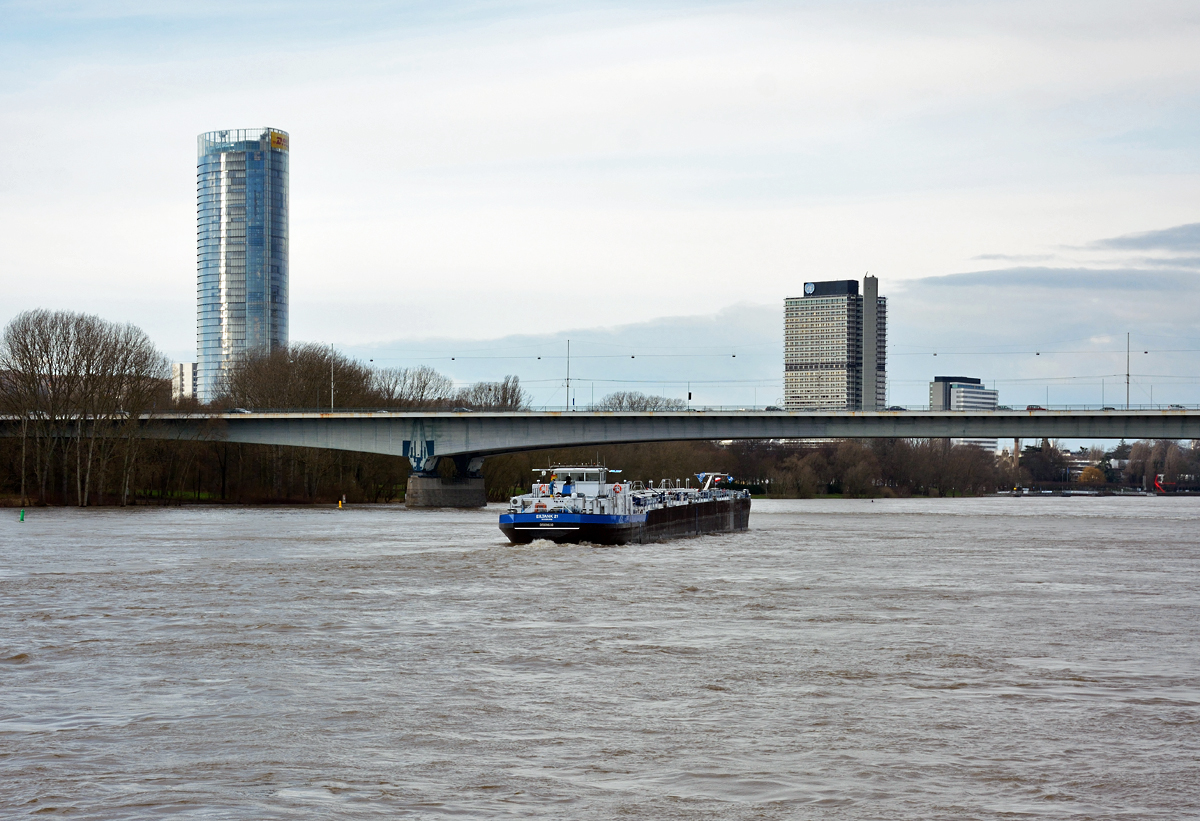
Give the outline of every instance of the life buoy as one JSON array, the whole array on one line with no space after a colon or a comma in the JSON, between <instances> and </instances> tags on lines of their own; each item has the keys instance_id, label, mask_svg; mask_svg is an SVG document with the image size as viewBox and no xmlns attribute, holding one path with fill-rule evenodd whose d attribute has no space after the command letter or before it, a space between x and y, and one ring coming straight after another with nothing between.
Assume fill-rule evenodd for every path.
<instances>
[{"instance_id":1,"label":"life buoy","mask_svg":"<svg viewBox=\"0 0 1200 821\"><path fill-rule=\"evenodd\" d=\"M547 505L542 502L537 502L533 508L534 512L541 512L547 510Z\"/></svg>"},{"instance_id":2,"label":"life buoy","mask_svg":"<svg viewBox=\"0 0 1200 821\"><path fill-rule=\"evenodd\" d=\"M548 485L543 484L539 486L539 493L544 495L548 493Z\"/></svg>"},{"instance_id":3,"label":"life buoy","mask_svg":"<svg viewBox=\"0 0 1200 821\"><path fill-rule=\"evenodd\" d=\"M612 489L614 494L618 494L622 492L622 486L619 484L615 484Z\"/></svg>"}]
</instances>

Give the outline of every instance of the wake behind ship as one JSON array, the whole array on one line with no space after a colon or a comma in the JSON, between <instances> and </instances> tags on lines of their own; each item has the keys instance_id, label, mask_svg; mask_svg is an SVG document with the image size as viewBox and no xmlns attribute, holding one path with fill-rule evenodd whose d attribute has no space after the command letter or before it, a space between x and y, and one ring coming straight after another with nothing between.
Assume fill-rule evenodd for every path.
<instances>
[{"instance_id":1,"label":"wake behind ship","mask_svg":"<svg viewBox=\"0 0 1200 821\"><path fill-rule=\"evenodd\" d=\"M665 481L658 487L641 483L608 482L608 468L594 466L557 466L542 472L542 480L534 484L530 493L511 498L507 512L499 517L499 527L512 543L526 544L540 538L558 542L585 542L608 545L653 542L673 538L747 529L751 502L749 492L723 489L719 485L727 477L723 474L699 474L700 487L678 486Z\"/></svg>"}]
</instances>

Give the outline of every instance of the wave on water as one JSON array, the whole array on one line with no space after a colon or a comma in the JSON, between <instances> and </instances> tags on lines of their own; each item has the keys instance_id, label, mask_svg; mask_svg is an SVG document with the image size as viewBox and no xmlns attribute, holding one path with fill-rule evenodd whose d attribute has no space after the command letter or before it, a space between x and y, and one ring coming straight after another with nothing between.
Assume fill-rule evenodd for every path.
<instances>
[{"instance_id":1,"label":"wave on water","mask_svg":"<svg viewBox=\"0 0 1200 821\"><path fill-rule=\"evenodd\" d=\"M599 544L586 541L561 543L546 539L536 539L526 544L510 544L509 547L538 550L572 548L576 547L583 548L606 549L611 549L614 545Z\"/></svg>"},{"instance_id":2,"label":"wave on water","mask_svg":"<svg viewBox=\"0 0 1200 821\"><path fill-rule=\"evenodd\" d=\"M1130 817L1164 820L1195 816L1196 713L1200 706L1200 655L1193 640L1200 591L1194 583L1200 499L1099 499L1078 500L1096 515L1067 519L1049 499L1023 505L1043 514L999 517L996 499L889 500L878 515L848 515L832 501L767 501L750 532L617 548L539 539L509 551L490 510L410 514L382 507L339 518L335 540L319 514L300 508L260 515L213 508L201 514L170 507L80 531L77 514L39 511L39 529L0 539L0 564L22 572L0 578L0 806L115 821L169 815L191 818L405 817L734 819L807 817L867 819ZM1188 525L1147 515L1168 504L1192 517Z\"/></svg>"}]
</instances>

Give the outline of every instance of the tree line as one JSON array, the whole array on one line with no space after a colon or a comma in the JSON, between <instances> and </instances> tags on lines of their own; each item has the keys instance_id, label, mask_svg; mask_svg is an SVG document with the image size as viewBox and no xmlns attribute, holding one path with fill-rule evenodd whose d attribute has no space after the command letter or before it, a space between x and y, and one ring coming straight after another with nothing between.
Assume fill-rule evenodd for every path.
<instances>
[{"instance_id":1,"label":"tree line","mask_svg":"<svg viewBox=\"0 0 1200 821\"><path fill-rule=\"evenodd\" d=\"M116 497L122 505L129 502L141 442L138 416L169 401L168 364L143 331L133 325L111 323L92 315L38 310L21 313L6 326L0 346L0 407L19 424L19 438L6 440L10 465L6 475L22 501L32 496L43 502L86 504Z\"/></svg>"},{"instance_id":2,"label":"tree line","mask_svg":"<svg viewBox=\"0 0 1200 821\"><path fill-rule=\"evenodd\" d=\"M15 502L68 505L121 504L188 501L299 502L347 498L390 502L402 494L409 462L401 457L213 441L168 441L142 437L144 420L164 411L246 409L381 408L404 410L517 410L529 408L529 397L516 376L459 387L448 377L427 366L408 368L374 368L320 345L301 343L265 353L252 352L236 360L217 383L217 396L205 407L193 399L175 403L171 397L169 362L140 328L76 312L37 310L22 313L8 323L0 339L0 410L14 435L0 438L0 493Z\"/></svg>"},{"instance_id":3,"label":"tree line","mask_svg":"<svg viewBox=\"0 0 1200 821\"><path fill-rule=\"evenodd\" d=\"M0 438L0 495L12 502L69 505L200 502L297 503L345 499L386 503L402 497L411 465L402 457L307 448L238 444L214 440L162 440L142 437L144 420L162 412L184 410L362 408L402 410L526 410L531 402L517 375L461 386L431 367L375 368L318 344L300 343L267 352L251 352L235 361L219 378L214 399L205 406L193 399L172 401L168 361L140 328L77 312L37 310L24 312L8 323L0 340L0 411L12 421L14 436ZM620 391L604 398L597 406L613 410L667 410L682 407L679 401Z\"/></svg>"},{"instance_id":4,"label":"tree line","mask_svg":"<svg viewBox=\"0 0 1200 821\"><path fill-rule=\"evenodd\" d=\"M143 438L141 419L167 410L361 408L405 410L529 410L531 400L516 376L462 386L430 367L375 368L320 345L301 343L267 353L251 353L232 363L217 385L218 396L205 409L193 400L172 402L167 360L140 329L85 314L37 310L21 314L9 323L0 339L0 407L14 435L0 438L0 495L10 502L73 505L198 502L295 503L331 501L392 502L402 498L411 466L401 457L307 448L227 443L218 439L187 441ZM1068 456L1049 443L1025 448L1016 466L972 446L951 447L948 441L891 439L812 442L675 442L529 452L489 457L482 467L489 498L497 502L529 489L535 471L554 462L599 462L623 469L628 479L680 480L702 471L726 471L765 495L791 498L830 495L859 496L971 495L1062 478ZM1169 441L1122 444L1097 461L1106 466L1083 478L1097 484L1152 488L1156 477L1180 486L1200 475L1200 450ZM594 407L614 411L685 411L683 401L623 390L607 395Z\"/></svg>"},{"instance_id":5,"label":"tree line","mask_svg":"<svg viewBox=\"0 0 1200 821\"><path fill-rule=\"evenodd\" d=\"M211 407L256 409L379 408L410 410L450 410L458 406L477 410L520 410L529 408L529 397L516 376L508 376L498 382L481 382L455 389L453 380L428 366L405 368L375 368L318 344L298 343L266 353L248 353L231 364L218 380Z\"/></svg>"}]
</instances>

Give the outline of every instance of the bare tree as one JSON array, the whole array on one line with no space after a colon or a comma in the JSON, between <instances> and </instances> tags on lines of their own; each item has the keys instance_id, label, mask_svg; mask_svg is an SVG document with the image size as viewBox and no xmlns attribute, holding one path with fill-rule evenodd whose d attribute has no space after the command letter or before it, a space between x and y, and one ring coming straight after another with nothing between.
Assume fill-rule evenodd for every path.
<instances>
[{"instance_id":1,"label":"bare tree","mask_svg":"<svg viewBox=\"0 0 1200 821\"><path fill-rule=\"evenodd\" d=\"M27 457L30 414L24 396L21 374L12 368L13 362L8 359L8 346L0 341L0 412L20 419L20 463L19 492L22 505L28 504L28 498L26 493Z\"/></svg>"},{"instance_id":2,"label":"bare tree","mask_svg":"<svg viewBox=\"0 0 1200 821\"><path fill-rule=\"evenodd\" d=\"M509 375L499 382L479 382L461 390L455 398L455 404L477 410L516 411L529 409L529 398L525 390L520 385L519 378L514 375Z\"/></svg>"},{"instance_id":3,"label":"bare tree","mask_svg":"<svg viewBox=\"0 0 1200 821\"><path fill-rule=\"evenodd\" d=\"M385 407L423 409L447 405L454 396L453 381L429 366L420 366L411 368L389 368L373 371L372 385L380 403Z\"/></svg>"},{"instance_id":4,"label":"bare tree","mask_svg":"<svg viewBox=\"0 0 1200 821\"><path fill-rule=\"evenodd\" d=\"M152 397L163 387L166 376L166 360L139 328L111 324L95 316L63 311L34 310L20 314L7 325L0 343L0 370L7 372L3 394L6 408L22 419L22 465L21 494L25 497L26 448L31 435L34 447L34 469L40 501L46 502L57 453L63 501L68 497L70 474L74 474L76 504L85 505L90 495L93 462L99 452L105 462L114 442L113 423L118 420L128 429L127 462L135 451L140 415L153 406ZM71 446L75 449L73 467L68 459Z\"/></svg>"},{"instance_id":5,"label":"bare tree","mask_svg":"<svg viewBox=\"0 0 1200 821\"><path fill-rule=\"evenodd\" d=\"M167 406L169 399L167 380L169 373L169 363L166 357L159 353L147 335L136 326L126 325L114 329L114 346L117 353L109 384L113 386L108 399L108 424L117 428L115 434L122 433L126 444L121 487L121 505L129 502L131 480L141 442L142 420L156 409ZM108 453L102 463L107 466Z\"/></svg>"},{"instance_id":6,"label":"bare tree","mask_svg":"<svg viewBox=\"0 0 1200 821\"><path fill-rule=\"evenodd\" d=\"M250 350L231 364L218 381L216 403L229 406L262 409L314 409L334 407L366 407L374 404L371 370L361 363L322 345L311 343L300 343L268 352Z\"/></svg>"},{"instance_id":7,"label":"bare tree","mask_svg":"<svg viewBox=\"0 0 1200 821\"><path fill-rule=\"evenodd\" d=\"M595 405L596 410L619 411L678 411L687 409L687 403L680 399L649 395L635 391L622 391L608 394Z\"/></svg>"},{"instance_id":8,"label":"bare tree","mask_svg":"<svg viewBox=\"0 0 1200 821\"><path fill-rule=\"evenodd\" d=\"M373 383L373 371L365 365L325 346L312 343L299 343L272 351L249 351L234 362L218 381L215 405L256 409L314 409L378 407L379 401ZM342 487L347 480L346 460L343 454L334 451L269 446L264 453L269 464L265 469L270 478L270 497L290 498L299 493L311 496L317 487L326 484Z\"/></svg>"},{"instance_id":9,"label":"bare tree","mask_svg":"<svg viewBox=\"0 0 1200 821\"><path fill-rule=\"evenodd\" d=\"M60 446L62 429L67 424L72 400L78 391L79 375L75 370L77 342L75 321L80 315L64 312L35 310L21 313L6 326L0 353L0 363L10 374L9 384L10 402L23 420L23 429L32 434L34 442L34 472L38 485L39 500L46 503L54 457ZM65 456L61 463L64 496L67 488Z\"/></svg>"}]
</instances>

